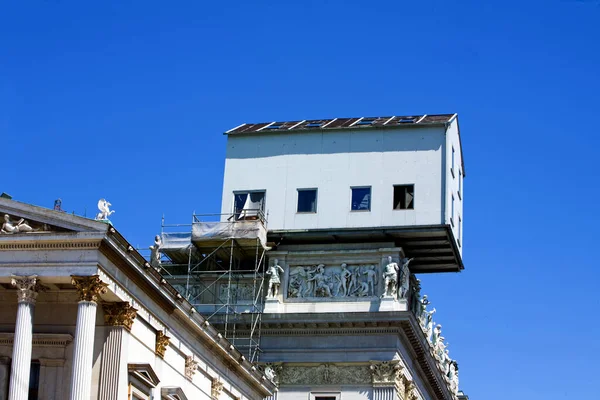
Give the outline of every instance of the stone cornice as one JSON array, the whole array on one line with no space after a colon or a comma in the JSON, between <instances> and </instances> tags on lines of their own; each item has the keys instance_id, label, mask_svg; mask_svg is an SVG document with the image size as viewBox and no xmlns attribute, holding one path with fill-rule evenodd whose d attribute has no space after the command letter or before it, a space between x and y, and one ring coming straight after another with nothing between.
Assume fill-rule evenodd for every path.
<instances>
[{"instance_id":1,"label":"stone cornice","mask_svg":"<svg viewBox=\"0 0 600 400\"><path fill-rule=\"evenodd\" d=\"M46 242L36 241L32 242L26 241L5 243L7 242L0 241L0 251L7 251L12 250L21 251L44 250L60 250L77 249L81 250L88 249L99 249L102 240L85 240L83 241L76 241L64 242L66 241L54 242L50 241Z\"/></svg>"}]
</instances>

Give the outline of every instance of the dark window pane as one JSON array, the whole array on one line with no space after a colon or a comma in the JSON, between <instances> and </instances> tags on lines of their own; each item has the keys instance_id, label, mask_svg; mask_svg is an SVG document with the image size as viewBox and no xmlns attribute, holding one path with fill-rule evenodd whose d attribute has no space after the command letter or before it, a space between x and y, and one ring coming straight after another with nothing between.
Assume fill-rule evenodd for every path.
<instances>
[{"instance_id":1,"label":"dark window pane","mask_svg":"<svg viewBox=\"0 0 600 400\"><path fill-rule=\"evenodd\" d=\"M414 209L414 185L398 185L394 187L394 195L393 206L395 210Z\"/></svg>"},{"instance_id":2,"label":"dark window pane","mask_svg":"<svg viewBox=\"0 0 600 400\"><path fill-rule=\"evenodd\" d=\"M298 190L298 199L297 212L317 213L317 189L307 189L305 190Z\"/></svg>"},{"instance_id":3,"label":"dark window pane","mask_svg":"<svg viewBox=\"0 0 600 400\"><path fill-rule=\"evenodd\" d=\"M366 210L366 211L370 210L371 196L371 188L352 188L352 199L351 210L355 211L362 210Z\"/></svg>"},{"instance_id":4,"label":"dark window pane","mask_svg":"<svg viewBox=\"0 0 600 400\"><path fill-rule=\"evenodd\" d=\"M234 213L237 219L257 219L260 214L264 212L265 192L247 192L243 193L234 193Z\"/></svg>"},{"instance_id":5,"label":"dark window pane","mask_svg":"<svg viewBox=\"0 0 600 400\"><path fill-rule=\"evenodd\" d=\"M38 398L40 374L40 363L34 360L31 364L30 374L29 389L28 400L37 400Z\"/></svg>"}]
</instances>

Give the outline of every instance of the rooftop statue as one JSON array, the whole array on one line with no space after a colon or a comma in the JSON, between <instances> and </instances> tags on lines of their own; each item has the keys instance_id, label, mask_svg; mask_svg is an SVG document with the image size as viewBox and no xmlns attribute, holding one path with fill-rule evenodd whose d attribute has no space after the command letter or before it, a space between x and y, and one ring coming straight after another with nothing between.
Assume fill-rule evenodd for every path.
<instances>
[{"instance_id":1,"label":"rooftop statue","mask_svg":"<svg viewBox=\"0 0 600 400\"><path fill-rule=\"evenodd\" d=\"M270 275L269 284L267 294L267 298L275 298L278 294L281 281L280 279L279 272L284 272L283 268L278 265L278 259L274 259L274 264L268 268L265 274Z\"/></svg>"},{"instance_id":2,"label":"rooftop statue","mask_svg":"<svg viewBox=\"0 0 600 400\"><path fill-rule=\"evenodd\" d=\"M109 208L112 204L102 198L98 202L98 208L100 212L96 215L95 220L103 221L107 221L110 215L116 211L113 210L112 212Z\"/></svg>"},{"instance_id":3,"label":"rooftop statue","mask_svg":"<svg viewBox=\"0 0 600 400\"><path fill-rule=\"evenodd\" d=\"M21 218L17 221L11 221L9 215L5 213L4 218L4 222L0 231L2 233L8 234L19 233L33 232L34 230L28 223L27 221Z\"/></svg>"},{"instance_id":4,"label":"rooftop statue","mask_svg":"<svg viewBox=\"0 0 600 400\"><path fill-rule=\"evenodd\" d=\"M156 235L155 237L154 246L150 246L149 249L151 250L151 254L150 265L156 269L159 269L161 266L161 254L160 250L162 247L162 241L160 235Z\"/></svg>"}]
</instances>

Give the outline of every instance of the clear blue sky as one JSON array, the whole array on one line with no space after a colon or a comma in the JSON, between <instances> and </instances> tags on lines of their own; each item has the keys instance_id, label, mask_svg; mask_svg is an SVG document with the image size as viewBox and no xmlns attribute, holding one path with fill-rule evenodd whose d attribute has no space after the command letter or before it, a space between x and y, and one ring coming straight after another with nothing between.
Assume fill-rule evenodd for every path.
<instances>
[{"instance_id":1,"label":"clear blue sky","mask_svg":"<svg viewBox=\"0 0 600 400\"><path fill-rule=\"evenodd\" d=\"M271 1L85 2L6 2L0 15L0 136L3 149L0 189L23 201L52 208L54 198L62 197L64 209L93 216L100 196L113 202L113 223L135 245L148 246L159 229L163 213L169 222L189 222L192 212L219 212L225 145L224 131L243 122L420 113L459 113L466 165L464 227L464 273L422 277L424 289L436 307L453 357L459 360L461 387L474 399L597 399L600 344L597 340L600 272L593 248L597 248L599 183L598 174L600 66L600 2L584 0L429 2L309 0L299 2Z\"/></svg>"}]
</instances>

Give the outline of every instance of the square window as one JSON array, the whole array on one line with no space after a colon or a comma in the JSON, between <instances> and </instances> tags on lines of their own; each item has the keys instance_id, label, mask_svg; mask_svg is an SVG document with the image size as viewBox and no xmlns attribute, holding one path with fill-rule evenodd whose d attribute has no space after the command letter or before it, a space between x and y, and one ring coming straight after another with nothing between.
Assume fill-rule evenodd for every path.
<instances>
[{"instance_id":1,"label":"square window","mask_svg":"<svg viewBox=\"0 0 600 400\"><path fill-rule=\"evenodd\" d=\"M393 210L399 210L414 209L414 185L394 185L393 204Z\"/></svg>"},{"instance_id":2,"label":"square window","mask_svg":"<svg viewBox=\"0 0 600 400\"><path fill-rule=\"evenodd\" d=\"M310 400L340 400L341 396L341 393L337 392L338 393L332 392L324 392L316 393L312 392L314 393L310 393Z\"/></svg>"},{"instance_id":3,"label":"square window","mask_svg":"<svg viewBox=\"0 0 600 400\"><path fill-rule=\"evenodd\" d=\"M451 172L454 179L455 162L455 151L454 147L452 147L451 160Z\"/></svg>"},{"instance_id":4,"label":"square window","mask_svg":"<svg viewBox=\"0 0 600 400\"><path fill-rule=\"evenodd\" d=\"M298 189L298 194L297 213L317 213L317 189Z\"/></svg>"},{"instance_id":5,"label":"square window","mask_svg":"<svg viewBox=\"0 0 600 400\"><path fill-rule=\"evenodd\" d=\"M459 198L462 199L462 181L463 179L462 172L463 171L459 170L458 188L458 192L457 193Z\"/></svg>"},{"instance_id":6,"label":"square window","mask_svg":"<svg viewBox=\"0 0 600 400\"><path fill-rule=\"evenodd\" d=\"M370 211L371 207L371 187L351 187L352 194L351 203L351 211Z\"/></svg>"},{"instance_id":7,"label":"square window","mask_svg":"<svg viewBox=\"0 0 600 400\"><path fill-rule=\"evenodd\" d=\"M265 191L247 191L243 192L234 192L234 213L237 219L258 219L264 217L265 201Z\"/></svg>"},{"instance_id":8,"label":"square window","mask_svg":"<svg viewBox=\"0 0 600 400\"><path fill-rule=\"evenodd\" d=\"M451 212L450 221L452 225L453 227L454 225L454 220L455 204L455 200L454 195L452 195L451 200Z\"/></svg>"}]
</instances>

